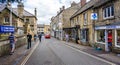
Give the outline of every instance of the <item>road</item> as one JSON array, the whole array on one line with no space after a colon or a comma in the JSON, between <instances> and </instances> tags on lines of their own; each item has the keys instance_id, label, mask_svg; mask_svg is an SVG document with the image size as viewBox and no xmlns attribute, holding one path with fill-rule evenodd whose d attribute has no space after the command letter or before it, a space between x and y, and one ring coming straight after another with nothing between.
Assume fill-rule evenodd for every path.
<instances>
[{"instance_id":1,"label":"road","mask_svg":"<svg viewBox=\"0 0 120 65\"><path fill-rule=\"evenodd\" d=\"M27 65L115 65L113 64L109 63L111 62L106 62L103 58L103 60L88 54L81 51L73 48L69 46L68 46L65 44L63 44L68 42L66 42L60 41L56 39L52 38L50 39L42 39L42 42L39 43L36 47L36 48L31 55L30 54L28 58L25 63L24 61L24 64Z\"/></svg>"}]
</instances>

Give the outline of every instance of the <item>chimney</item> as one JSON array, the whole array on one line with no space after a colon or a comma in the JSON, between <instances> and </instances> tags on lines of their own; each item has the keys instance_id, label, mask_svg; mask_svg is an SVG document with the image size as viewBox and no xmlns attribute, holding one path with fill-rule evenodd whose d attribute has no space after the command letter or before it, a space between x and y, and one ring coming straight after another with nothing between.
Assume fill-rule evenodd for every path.
<instances>
[{"instance_id":1,"label":"chimney","mask_svg":"<svg viewBox=\"0 0 120 65\"><path fill-rule=\"evenodd\" d=\"M60 8L60 13L62 10L62 8Z\"/></svg>"},{"instance_id":2,"label":"chimney","mask_svg":"<svg viewBox=\"0 0 120 65\"><path fill-rule=\"evenodd\" d=\"M17 7L18 15L21 17L23 17L24 7L23 3L21 2L19 2L17 6L18 8Z\"/></svg>"},{"instance_id":3,"label":"chimney","mask_svg":"<svg viewBox=\"0 0 120 65\"><path fill-rule=\"evenodd\" d=\"M11 3L9 2L8 1L6 6L9 8L11 8Z\"/></svg>"},{"instance_id":4,"label":"chimney","mask_svg":"<svg viewBox=\"0 0 120 65\"><path fill-rule=\"evenodd\" d=\"M35 15L36 16L37 16L37 12L36 7L34 11Z\"/></svg>"},{"instance_id":5,"label":"chimney","mask_svg":"<svg viewBox=\"0 0 120 65\"><path fill-rule=\"evenodd\" d=\"M76 5L77 5L75 1L74 0L71 4L71 7L75 6Z\"/></svg>"},{"instance_id":6,"label":"chimney","mask_svg":"<svg viewBox=\"0 0 120 65\"><path fill-rule=\"evenodd\" d=\"M62 6L63 11L65 8L65 6Z\"/></svg>"},{"instance_id":7,"label":"chimney","mask_svg":"<svg viewBox=\"0 0 120 65\"><path fill-rule=\"evenodd\" d=\"M84 6L86 4L86 0L81 0L81 6Z\"/></svg>"}]
</instances>

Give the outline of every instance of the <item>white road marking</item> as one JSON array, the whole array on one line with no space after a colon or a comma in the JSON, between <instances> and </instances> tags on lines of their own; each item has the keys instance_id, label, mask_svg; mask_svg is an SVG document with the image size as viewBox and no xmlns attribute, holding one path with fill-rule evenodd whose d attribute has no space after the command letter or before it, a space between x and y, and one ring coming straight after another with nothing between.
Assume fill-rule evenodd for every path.
<instances>
[{"instance_id":1,"label":"white road marking","mask_svg":"<svg viewBox=\"0 0 120 65\"><path fill-rule=\"evenodd\" d=\"M39 43L37 42L35 46L33 48L30 53L24 60L21 64L21 65L25 65L28 60L34 51L37 47Z\"/></svg>"},{"instance_id":2,"label":"white road marking","mask_svg":"<svg viewBox=\"0 0 120 65\"><path fill-rule=\"evenodd\" d=\"M84 54L94 58L107 63L112 65L116 65L116 64L109 61L103 59L95 56L91 54L89 54L85 52L79 50L70 46L66 44L65 43L66 46L74 50Z\"/></svg>"}]
</instances>

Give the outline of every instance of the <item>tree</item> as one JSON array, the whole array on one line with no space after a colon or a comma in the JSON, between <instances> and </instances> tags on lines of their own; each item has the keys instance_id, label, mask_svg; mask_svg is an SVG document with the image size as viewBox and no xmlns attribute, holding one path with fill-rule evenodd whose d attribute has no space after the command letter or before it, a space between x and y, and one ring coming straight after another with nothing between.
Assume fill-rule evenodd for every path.
<instances>
[{"instance_id":1,"label":"tree","mask_svg":"<svg viewBox=\"0 0 120 65\"><path fill-rule=\"evenodd\" d=\"M13 3L16 2L20 2L24 0L0 0L0 3L5 3L9 2Z\"/></svg>"}]
</instances>

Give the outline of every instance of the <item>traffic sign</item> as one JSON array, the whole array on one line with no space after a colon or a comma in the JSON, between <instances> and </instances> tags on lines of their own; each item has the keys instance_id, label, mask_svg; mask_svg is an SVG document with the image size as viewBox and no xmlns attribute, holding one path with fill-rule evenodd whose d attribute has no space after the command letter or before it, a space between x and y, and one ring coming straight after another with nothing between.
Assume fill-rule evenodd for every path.
<instances>
[{"instance_id":1,"label":"traffic sign","mask_svg":"<svg viewBox=\"0 0 120 65\"><path fill-rule=\"evenodd\" d=\"M92 13L91 16L92 21L93 20L97 20L98 18L97 13Z\"/></svg>"}]
</instances>

